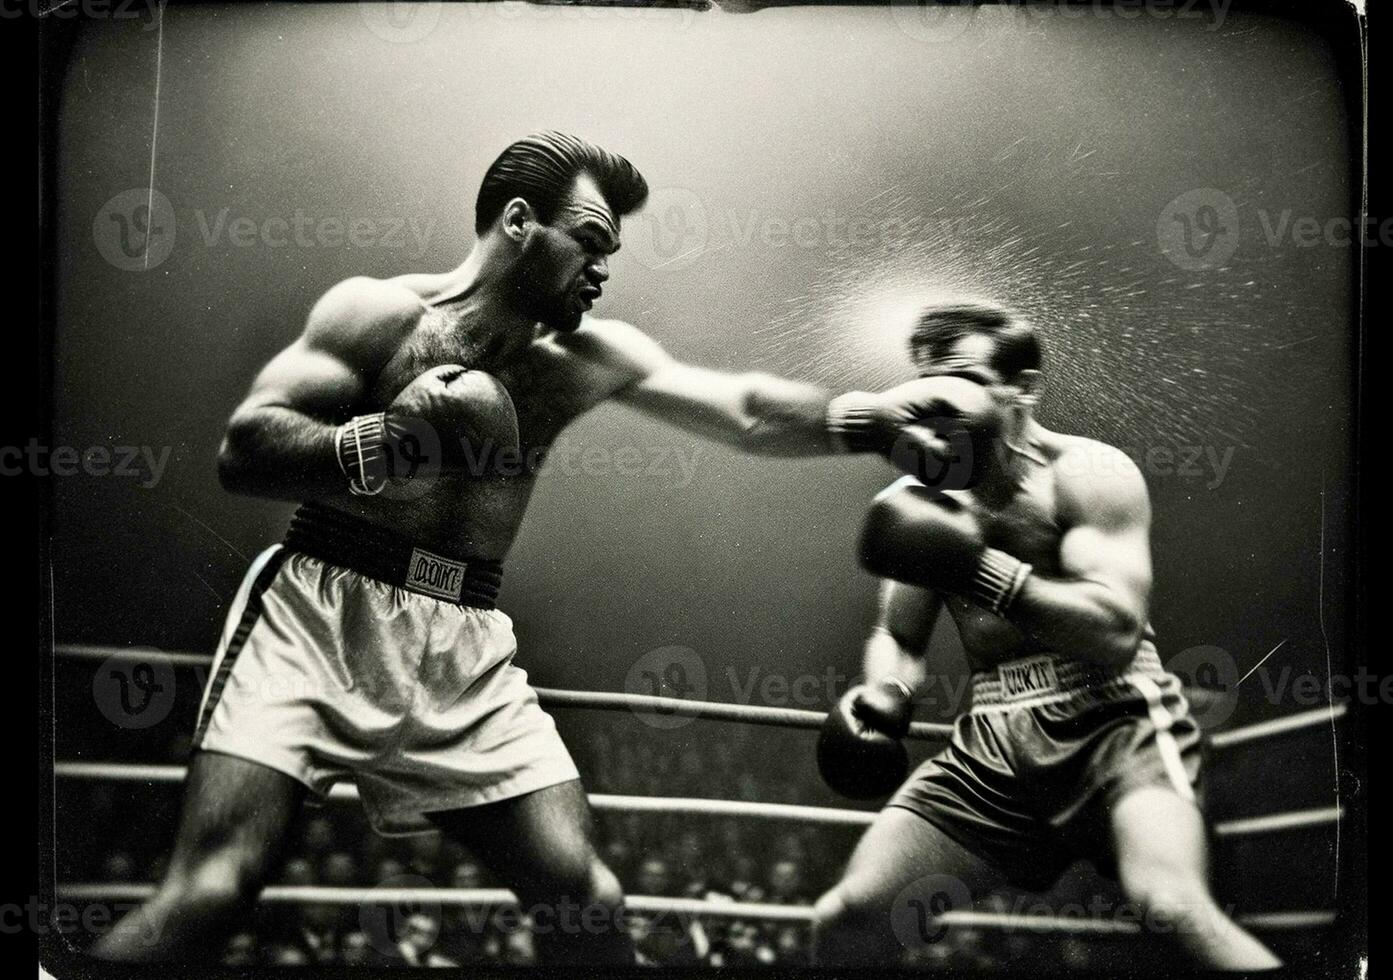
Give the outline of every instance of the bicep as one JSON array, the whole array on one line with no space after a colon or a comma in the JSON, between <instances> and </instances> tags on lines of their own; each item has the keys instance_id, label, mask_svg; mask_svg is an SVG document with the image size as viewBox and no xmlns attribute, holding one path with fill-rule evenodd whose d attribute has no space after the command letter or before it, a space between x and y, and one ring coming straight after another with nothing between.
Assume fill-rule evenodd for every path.
<instances>
[{"instance_id":1,"label":"bicep","mask_svg":"<svg viewBox=\"0 0 1393 980\"><path fill-rule=\"evenodd\" d=\"M364 397L369 382L397 345L416 305L408 297L383 284L360 279L345 281L327 292L311 311L303 332L295 341L272 358L259 373L239 411L268 407L288 408L331 421L342 421Z\"/></svg>"},{"instance_id":2,"label":"bicep","mask_svg":"<svg viewBox=\"0 0 1393 980\"><path fill-rule=\"evenodd\" d=\"M1113 589L1134 601L1144 613L1151 585L1152 575L1149 539L1150 510L1144 483L1128 460L1128 465L1116 474L1093 478L1088 484L1068 495L1074 502L1071 524L1062 537L1059 550L1061 571L1066 578L1093 582Z\"/></svg>"},{"instance_id":3,"label":"bicep","mask_svg":"<svg viewBox=\"0 0 1393 980\"><path fill-rule=\"evenodd\" d=\"M632 325L612 320L595 337L603 339L603 359L609 370L615 374L615 397L622 402L665 421L706 434L722 434L747 417L748 376L732 374L684 363L674 358L657 342Z\"/></svg>"},{"instance_id":4,"label":"bicep","mask_svg":"<svg viewBox=\"0 0 1393 980\"><path fill-rule=\"evenodd\" d=\"M257 376L239 411L268 407L288 408L328 421L341 421L365 395L366 384L364 372L337 352L311 343L303 336L271 359Z\"/></svg>"}]
</instances>

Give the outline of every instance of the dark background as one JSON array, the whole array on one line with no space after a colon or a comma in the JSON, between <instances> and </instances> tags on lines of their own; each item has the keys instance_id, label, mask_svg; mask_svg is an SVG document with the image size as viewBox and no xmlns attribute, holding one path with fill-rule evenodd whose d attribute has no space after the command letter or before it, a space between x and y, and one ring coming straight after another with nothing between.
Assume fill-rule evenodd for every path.
<instances>
[{"instance_id":1,"label":"dark background","mask_svg":"<svg viewBox=\"0 0 1393 980\"><path fill-rule=\"evenodd\" d=\"M280 536L290 507L225 495L213 472L220 429L260 364L295 336L313 299L345 276L448 269L470 246L473 196L486 164L513 138L541 127L575 131L629 157L650 179L654 207L630 221L601 313L637 322L683 359L733 370L759 368L840 387L879 387L908 376L902 343L910 312L926 298L964 292L1015 303L1048 331L1050 387L1040 417L1048 425L1146 453L1233 453L1223 480L1144 466L1155 509L1153 618L1164 660L1200 645L1223 649L1240 677L1283 644L1242 686L1231 724L1300 710L1289 683L1352 670L1346 637L1353 305L1349 247L1267 237L1282 219L1345 217L1352 194L1345 96L1329 46L1302 27L1253 14L1173 18L999 8L926 15L923 8L770 9L751 14L459 5L438 10L436 26L417 41L385 40L356 4L292 8L171 7L159 32L149 18L84 24L63 77L55 165L57 289L52 446L170 446L170 464L152 489L131 478L76 476L54 481L52 571L57 640L210 651L248 559ZM642 655L670 645L692 649L706 671L705 697L732 702L751 678L843 675L806 707L820 707L856 672L875 586L855 565L852 545L866 501L892 474L867 458L785 462L744 458L607 405L568 431L567 446L699 454L695 478L550 473L510 559L501 605L517 621L521 663L539 685L621 690ZM1157 220L1177 196L1208 187L1230 196L1240 218L1237 247L1224 267L1186 272L1161 253ZM98 250L103 205L121 191L153 185L174 206L174 250L147 272L116 269ZM227 219L332 218L431 228L424 243L243 245L206 237L225 208ZM1330 739L1316 734L1281 749L1316 800L1238 798L1246 813L1331 802L1336 777ZM846 242L834 216L909 221L916 230ZM963 668L951 626L934 641L946 674ZM760 232L771 218L813 229L803 243ZM696 254L670 248L682 215L698 228ZM608 726L616 720L570 717L570 729ZM663 738L708 737L702 725Z\"/></svg>"}]
</instances>

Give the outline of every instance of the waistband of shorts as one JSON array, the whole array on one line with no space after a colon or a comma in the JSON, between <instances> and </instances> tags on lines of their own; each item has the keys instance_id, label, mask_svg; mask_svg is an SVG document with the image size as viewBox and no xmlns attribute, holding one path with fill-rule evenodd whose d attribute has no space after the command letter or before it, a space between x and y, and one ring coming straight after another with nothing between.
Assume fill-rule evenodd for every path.
<instances>
[{"instance_id":1,"label":"waistband of shorts","mask_svg":"<svg viewBox=\"0 0 1393 980\"><path fill-rule=\"evenodd\" d=\"M502 578L502 562L447 554L423 547L370 522L319 504L305 503L296 510L283 543L286 549L419 594L471 608L494 609Z\"/></svg>"},{"instance_id":2,"label":"waistband of shorts","mask_svg":"<svg viewBox=\"0 0 1393 980\"><path fill-rule=\"evenodd\" d=\"M1121 668L1111 668L1050 654L1032 656L1006 661L972 675L972 710L1007 707L1060 700L1082 692L1102 692L1138 675L1154 677L1163 676L1165 672L1154 644L1144 641L1131 661Z\"/></svg>"}]
</instances>

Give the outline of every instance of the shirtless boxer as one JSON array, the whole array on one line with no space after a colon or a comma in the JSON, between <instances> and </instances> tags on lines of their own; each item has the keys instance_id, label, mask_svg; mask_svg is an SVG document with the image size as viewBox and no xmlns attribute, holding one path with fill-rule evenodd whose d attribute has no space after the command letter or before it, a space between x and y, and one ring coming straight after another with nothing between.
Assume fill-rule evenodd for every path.
<instances>
[{"instance_id":1,"label":"shirtless boxer","mask_svg":"<svg viewBox=\"0 0 1393 980\"><path fill-rule=\"evenodd\" d=\"M1034 419L1042 346L1029 323L987 303L926 310L911 338L911 352L922 377L879 395L850 393L832 403L849 441L899 426L931 405L965 419L977 437L965 489L929 489L907 476L875 498L860 542L862 563L883 579L879 618L864 651L865 683L848 691L828 720L818 751L827 782L856 797L889 792L905 773L901 738L908 729L915 689L927 679L926 649L937 618L945 607L955 622L973 673L972 710L958 718L950 744L901 784L857 846L842 879L816 903L818 963L825 966L893 963L915 908L940 912L1007 881L1035 890L1047 888L1076 857L1090 857L1115 874L1143 924L1172 936L1201 964L1242 969L1278 966L1273 954L1219 910L1207 887L1204 825L1194 797L1200 735L1175 677L1163 671L1147 616L1151 581L1148 495L1141 475L1124 453L1095 441L1048 431Z\"/></svg>"},{"instance_id":2,"label":"shirtless boxer","mask_svg":"<svg viewBox=\"0 0 1393 980\"><path fill-rule=\"evenodd\" d=\"M587 317L620 242L620 219L645 201L647 184L629 162L574 137L549 132L516 142L487 170L476 203L476 243L462 264L449 273L351 279L330 289L313 307L303 334L264 368L229 424L219 460L221 480L234 492L302 502L285 542L257 557L232 605L200 713L179 829L167 875L152 898L94 945L94 955L118 960L214 955L210 945L247 910L278 863L281 844L307 793L320 798L340 778L354 780L375 829L391 834L440 829L479 855L537 916L539 955L543 960L632 962L631 945L613 913L623 900L617 879L595 854L590 810L570 756L518 666L510 619L493 607L505 559L537 481L536 461L571 421L610 397L699 433L753 452L800 455L829 452L824 391L760 374L729 375L677 363L635 326Z\"/></svg>"}]
</instances>

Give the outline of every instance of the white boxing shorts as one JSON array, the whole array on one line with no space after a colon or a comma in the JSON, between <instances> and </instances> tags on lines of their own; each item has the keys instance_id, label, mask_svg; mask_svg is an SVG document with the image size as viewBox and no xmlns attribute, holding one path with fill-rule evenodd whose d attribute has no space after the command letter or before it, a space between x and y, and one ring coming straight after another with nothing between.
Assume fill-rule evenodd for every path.
<instances>
[{"instance_id":1,"label":"white boxing shorts","mask_svg":"<svg viewBox=\"0 0 1393 980\"><path fill-rule=\"evenodd\" d=\"M513 664L516 645L510 618L491 606L502 571L496 563L444 556L415 548L362 521L321 506L302 506L285 544L267 549L251 565L229 613L200 710L194 748L248 759L291 776L321 798L342 778L355 782L374 829L383 834L411 834L434 829L424 815L500 801L578 778L576 766L522 669Z\"/></svg>"}]
</instances>

